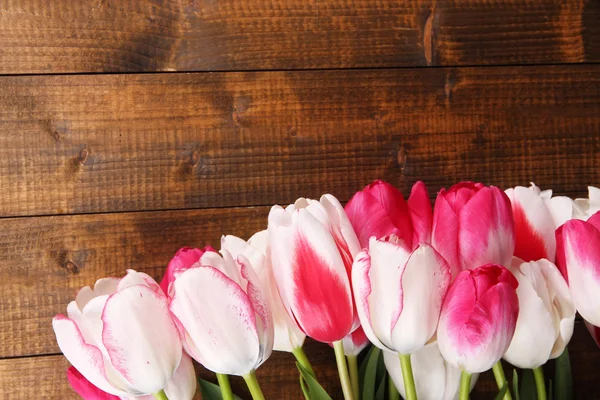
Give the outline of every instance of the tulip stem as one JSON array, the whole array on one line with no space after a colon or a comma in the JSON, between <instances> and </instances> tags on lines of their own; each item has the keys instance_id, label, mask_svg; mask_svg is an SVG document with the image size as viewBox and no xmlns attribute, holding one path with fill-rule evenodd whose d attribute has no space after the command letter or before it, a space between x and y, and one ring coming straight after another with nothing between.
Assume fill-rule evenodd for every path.
<instances>
[{"instance_id":1,"label":"tulip stem","mask_svg":"<svg viewBox=\"0 0 600 400\"><path fill-rule=\"evenodd\" d=\"M405 389L406 394L405 399L408 400L416 400L417 398L416 389L411 365L410 354L400 354L399 356L400 360Z\"/></svg>"},{"instance_id":2,"label":"tulip stem","mask_svg":"<svg viewBox=\"0 0 600 400\"><path fill-rule=\"evenodd\" d=\"M388 400L400 400L400 395L391 377L391 376L388 375Z\"/></svg>"},{"instance_id":3,"label":"tulip stem","mask_svg":"<svg viewBox=\"0 0 600 400\"><path fill-rule=\"evenodd\" d=\"M339 375L344 397L345 400L354 400L353 394L346 361L346 357L344 353L343 344L341 340L339 341L333 342L337 365Z\"/></svg>"},{"instance_id":4,"label":"tulip stem","mask_svg":"<svg viewBox=\"0 0 600 400\"><path fill-rule=\"evenodd\" d=\"M359 375L357 358L356 354L347 356L348 366L354 399L359 400L360 398Z\"/></svg>"},{"instance_id":5,"label":"tulip stem","mask_svg":"<svg viewBox=\"0 0 600 400\"><path fill-rule=\"evenodd\" d=\"M312 376L316 379L316 375L309 360L304 352L302 347L297 347L292 350L292 352L296 359L299 364L307 370L310 374Z\"/></svg>"},{"instance_id":6,"label":"tulip stem","mask_svg":"<svg viewBox=\"0 0 600 400\"><path fill-rule=\"evenodd\" d=\"M164 390L160 390L159 392L153 394L153 397L157 400L168 400L168 398Z\"/></svg>"},{"instance_id":7,"label":"tulip stem","mask_svg":"<svg viewBox=\"0 0 600 400\"><path fill-rule=\"evenodd\" d=\"M498 389L500 390L505 386L503 385L507 385L507 381L504 372L501 362L502 361L498 361L492 368L493 372L497 385ZM510 390L507 390L503 398L503 400L512 400L512 396L511 395Z\"/></svg>"},{"instance_id":8,"label":"tulip stem","mask_svg":"<svg viewBox=\"0 0 600 400\"><path fill-rule=\"evenodd\" d=\"M256 378L255 370L252 370L251 372L243 376L246 383L251 394L253 400L265 400L265 399L259 384Z\"/></svg>"},{"instance_id":9,"label":"tulip stem","mask_svg":"<svg viewBox=\"0 0 600 400\"><path fill-rule=\"evenodd\" d=\"M459 400L469 400L469 397L471 385L471 373L467 373L469 372L463 370L461 373L460 390Z\"/></svg>"},{"instance_id":10,"label":"tulip stem","mask_svg":"<svg viewBox=\"0 0 600 400\"><path fill-rule=\"evenodd\" d=\"M546 389L544 375L542 366L536 368L535 369L534 367L533 372L536 384L537 392L537 400L546 400L547 396L546 395Z\"/></svg>"},{"instance_id":11,"label":"tulip stem","mask_svg":"<svg viewBox=\"0 0 600 400\"><path fill-rule=\"evenodd\" d=\"M221 395L223 400L232 400L234 399L228 376L225 374L216 373L216 375L219 385L221 391Z\"/></svg>"}]
</instances>

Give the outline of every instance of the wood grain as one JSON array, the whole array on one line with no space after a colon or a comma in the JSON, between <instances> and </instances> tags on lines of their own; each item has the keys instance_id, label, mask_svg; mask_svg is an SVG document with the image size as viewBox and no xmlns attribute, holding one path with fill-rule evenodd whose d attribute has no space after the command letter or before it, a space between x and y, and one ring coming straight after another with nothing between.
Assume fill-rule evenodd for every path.
<instances>
[{"instance_id":1,"label":"wood grain","mask_svg":"<svg viewBox=\"0 0 600 400\"><path fill-rule=\"evenodd\" d=\"M40 398L49 399L74 399L78 398L70 388L65 376L65 371L69 364L61 354L47 356L0 360L0 398L8 400ZM596 346L581 322L577 322L573 338L569 347L575 385L575 399L587 400L600 397L596 372L600 366L599 350ZM256 372L266 399L299 400L303 399L298 383L298 377L292 354L274 352L270 359ZM333 352L327 345L307 339L305 350L323 386L334 399L342 398ZM488 372L481 375L471 396L473 400L490 400L498 391L492 373ZM237 377L231 377L233 391L244 399L250 398L242 379ZM214 375L197 365L198 376L216 383ZM507 364L504 369L508 376L512 376L512 369ZM552 371L553 361L549 361L547 371ZM551 378L552 374L547 374L546 379Z\"/></svg>"},{"instance_id":2,"label":"wood grain","mask_svg":"<svg viewBox=\"0 0 600 400\"><path fill-rule=\"evenodd\" d=\"M576 63L600 61L600 4L593 0L550 0L498 1L462 0L438 1L347 0L329 1L309 0L247 1L149 0L138 1L118 0L53 0L45 1L25 0L4 2L0 6L0 74L38 73L242 70L336 68L370 68L374 67Z\"/></svg>"},{"instance_id":3,"label":"wood grain","mask_svg":"<svg viewBox=\"0 0 600 400\"><path fill-rule=\"evenodd\" d=\"M233 234L247 239L252 233L266 228L268 207L257 208L200 210L196 211L148 212L136 213L0 219L0 294L0 357L58 353L51 325L53 315L66 312L66 307L80 287L91 285L98 279L105 276L122 276L128 268L145 271L159 281L168 262L176 251L183 246L201 247L209 243L219 249L221 234Z\"/></svg>"},{"instance_id":4,"label":"wood grain","mask_svg":"<svg viewBox=\"0 0 600 400\"><path fill-rule=\"evenodd\" d=\"M298 197L332 192L343 201L375 178L387 179L406 192L418 178L430 185L432 195L440 188L468 178L506 187L533 182L562 194L585 195L587 184L600 184L600 66L570 66L328 71L66 76L0 77L0 216L15 216L262 205L291 202Z\"/></svg>"}]
</instances>

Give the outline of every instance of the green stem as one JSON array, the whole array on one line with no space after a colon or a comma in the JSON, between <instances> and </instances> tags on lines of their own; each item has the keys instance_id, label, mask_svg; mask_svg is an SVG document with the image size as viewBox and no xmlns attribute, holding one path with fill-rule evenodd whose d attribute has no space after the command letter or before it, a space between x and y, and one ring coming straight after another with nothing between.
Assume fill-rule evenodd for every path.
<instances>
[{"instance_id":1,"label":"green stem","mask_svg":"<svg viewBox=\"0 0 600 400\"><path fill-rule=\"evenodd\" d=\"M360 398L359 376L358 367L357 356L353 355L347 356L348 366L354 399L359 400Z\"/></svg>"},{"instance_id":2,"label":"green stem","mask_svg":"<svg viewBox=\"0 0 600 400\"><path fill-rule=\"evenodd\" d=\"M502 361L498 361L492 368L498 389L501 390L506 383L507 386L507 381L504 372L501 362ZM503 400L512 400L512 396L511 395L510 390L507 390L503 398Z\"/></svg>"},{"instance_id":3,"label":"green stem","mask_svg":"<svg viewBox=\"0 0 600 400\"><path fill-rule=\"evenodd\" d=\"M307 370L312 376L316 378L316 376L311 364L304 351L302 347L298 347L292 350L292 352L299 364Z\"/></svg>"},{"instance_id":4,"label":"green stem","mask_svg":"<svg viewBox=\"0 0 600 400\"><path fill-rule=\"evenodd\" d=\"M415 385L410 358L410 354L405 355L401 354L399 355L405 390L405 400L417 400L416 388Z\"/></svg>"},{"instance_id":5,"label":"green stem","mask_svg":"<svg viewBox=\"0 0 600 400\"><path fill-rule=\"evenodd\" d=\"M400 400L400 395L391 377L391 376L388 375L388 400Z\"/></svg>"},{"instance_id":6,"label":"green stem","mask_svg":"<svg viewBox=\"0 0 600 400\"><path fill-rule=\"evenodd\" d=\"M251 372L243 376L246 383L251 394L253 400L265 400L264 396L257 380L256 375L253 369Z\"/></svg>"},{"instance_id":7,"label":"green stem","mask_svg":"<svg viewBox=\"0 0 600 400\"><path fill-rule=\"evenodd\" d=\"M168 400L168 398L164 390L160 390L159 392L153 394L154 398L157 400Z\"/></svg>"},{"instance_id":8,"label":"green stem","mask_svg":"<svg viewBox=\"0 0 600 400\"><path fill-rule=\"evenodd\" d=\"M336 358L337 366L344 397L345 400L355 400L352 392L352 388L347 367L346 358L344 353L343 344L341 340L333 343Z\"/></svg>"},{"instance_id":9,"label":"green stem","mask_svg":"<svg viewBox=\"0 0 600 400\"><path fill-rule=\"evenodd\" d=\"M471 374L465 371L461 371L460 391L459 400L469 400L469 396L471 384Z\"/></svg>"},{"instance_id":10,"label":"green stem","mask_svg":"<svg viewBox=\"0 0 600 400\"><path fill-rule=\"evenodd\" d=\"M535 369L534 367L533 372L536 384L537 392L537 399L540 400L546 400L547 396L546 395L546 389L544 375L542 366L536 368Z\"/></svg>"},{"instance_id":11,"label":"green stem","mask_svg":"<svg viewBox=\"0 0 600 400\"><path fill-rule=\"evenodd\" d=\"M216 373L217 378L219 386L221 391L221 395L223 400L232 400L234 399L228 376L226 374L222 374Z\"/></svg>"}]
</instances>

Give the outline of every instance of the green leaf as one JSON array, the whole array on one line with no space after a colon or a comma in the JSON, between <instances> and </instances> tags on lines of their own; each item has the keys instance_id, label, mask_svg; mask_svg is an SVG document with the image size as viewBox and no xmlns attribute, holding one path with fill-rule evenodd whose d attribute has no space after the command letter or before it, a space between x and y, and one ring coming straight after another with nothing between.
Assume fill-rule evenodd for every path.
<instances>
[{"instance_id":1,"label":"green leaf","mask_svg":"<svg viewBox=\"0 0 600 400\"><path fill-rule=\"evenodd\" d=\"M360 387L363 387L364 378L367 365L368 361L371 357L372 353L376 347L372 345L371 345L365 357L361 363L359 367L359 377Z\"/></svg>"},{"instance_id":2,"label":"green leaf","mask_svg":"<svg viewBox=\"0 0 600 400\"><path fill-rule=\"evenodd\" d=\"M385 400L386 398L386 382L387 374L384 374L383 378L380 380L378 386L377 390L375 394L375 400ZM383 357L380 358L383 359Z\"/></svg>"},{"instance_id":3,"label":"green leaf","mask_svg":"<svg viewBox=\"0 0 600 400\"><path fill-rule=\"evenodd\" d=\"M217 385L208 381L198 378L198 381L200 388L203 400L222 400L222 397L220 387ZM234 395L234 400L242 400L238 396Z\"/></svg>"},{"instance_id":4,"label":"green leaf","mask_svg":"<svg viewBox=\"0 0 600 400\"><path fill-rule=\"evenodd\" d=\"M365 360L366 365L364 373L363 383L362 388L363 388L362 399L365 400L374 400L375 396L377 379L377 375L379 360L381 358L381 350L373 346L372 350L370 351Z\"/></svg>"},{"instance_id":5,"label":"green leaf","mask_svg":"<svg viewBox=\"0 0 600 400\"><path fill-rule=\"evenodd\" d=\"M553 400L553 384L552 380L549 380L548 384L547 393L547 400Z\"/></svg>"},{"instance_id":6,"label":"green leaf","mask_svg":"<svg viewBox=\"0 0 600 400\"><path fill-rule=\"evenodd\" d=\"M520 388L519 397L524 400L537 400L537 393L535 381L532 369L526 369L522 371L521 387Z\"/></svg>"},{"instance_id":7,"label":"green leaf","mask_svg":"<svg viewBox=\"0 0 600 400\"><path fill-rule=\"evenodd\" d=\"M303 366L296 362L296 365L306 385L307 390L303 389L306 398L312 400L332 400L328 394L319 383Z\"/></svg>"},{"instance_id":8,"label":"green leaf","mask_svg":"<svg viewBox=\"0 0 600 400\"><path fill-rule=\"evenodd\" d=\"M508 390L508 382L505 382L495 398L495 400L502 400Z\"/></svg>"},{"instance_id":9,"label":"green leaf","mask_svg":"<svg viewBox=\"0 0 600 400\"><path fill-rule=\"evenodd\" d=\"M564 351L556 360L555 366L554 387L554 398L562 400L573 400L573 388L571 367L568 350L566 347Z\"/></svg>"},{"instance_id":10,"label":"green leaf","mask_svg":"<svg viewBox=\"0 0 600 400\"><path fill-rule=\"evenodd\" d=\"M519 391L519 383L518 374L516 369L513 369L513 383L512 381L513 387L513 391L515 400L520 400Z\"/></svg>"}]
</instances>

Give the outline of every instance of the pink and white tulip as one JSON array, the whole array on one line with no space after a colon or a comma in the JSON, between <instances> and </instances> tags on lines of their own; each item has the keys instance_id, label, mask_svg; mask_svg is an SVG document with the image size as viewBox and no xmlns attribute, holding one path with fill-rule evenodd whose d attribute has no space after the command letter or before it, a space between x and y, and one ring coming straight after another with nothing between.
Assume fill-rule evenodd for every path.
<instances>
[{"instance_id":1,"label":"pink and white tulip","mask_svg":"<svg viewBox=\"0 0 600 400\"><path fill-rule=\"evenodd\" d=\"M191 358L187 354L183 353L181 361L178 367L164 389L165 393L169 400L191 400L196 392L197 382L194 369ZM67 378L73 390L85 400L153 400L154 396L150 395L121 397L112 395L101 390L92 384L78 371L74 367L70 367L67 371Z\"/></svg>"},{"instance_id":2,"label":"pink and white tulip","mask_svg":"<svg viewBox=\"0 0 600 400\"><path fill-rule=\"evenodd\" d=\"M566 282L560 272L553 263L545 259L529 262L525 262L515 257L510 269L519 283L517 294L519 302L519 314L513 338L507 351L503 358L516 367L534 369L561 355L572 337L576 311Z\"/></svg>"},{"instance_id":3,"label":"pink and white tulip","mask_svg":"<svg viewBox=\"0 0 600 400\"><path fill-rule=\"evenodd\" d=\"M489 264L470 270L462 271L449 288L442 308L437 335L438 343L442 356L453 366L471 373L479 373L490 369L504 354L509 346L515 330L519 309L519 303L516 292L518 281L505 267Z\"/></svg>"},{"instance_id":4,"label":"pink and white tulip","mask_svg":"<svg viewBox=\"0 0 600 400\"><path fill-rule=\"evenodd\" d=\"M400 239L400 243L411 252L420 243L429 243L431 239L431 234L433 213L426 186L421 180L413 185L410 198L406 202L401 192L389 183L377 180L355 194L345 207L349 219L358 237L361 247L367 247L372 236L379 238L394 235Z\"/></svg>"},{"instance_id":5,"label":"pink and white tulip","mask_svg":"<svg viewBox=\"0 0 600 400\"><path fill-rule=\"evenodd\" d=\"M418 400L457 400L459 395L461 371L443 359L436 341L411 354L411 359L412 369ZM383 354L386 368L395 386L403 398L406 398L406 394L400 360L396 353L384 351ZM476 384L479 374L473 374L471 378L471 391Z\"/></svg>"},{"instance_id":6,"label":"pink and white tulip","mask_svg":"<svg viewBox=\"0 0 600 400\"><path fill-rule=\"evenodd\" d=\"M273 322L267 300L257 276L248 258L240 254L234 259L227 249L221 249L221 255L212 251L204 252L199 261L190 268L175 274L175 281L171 284L169 292L171 300L169 306L183 340L183 347L189 355L208 369L216 373L232 375L245 375L257 368L270 356L273 346Z\"/></svg>"},{"instance_id":7,"label":"pink and white tulip","mask_svg":"<svg viewBox=\"0 0 600 400\"><path fill-rule=\"evenodd\" d=\"M166 295L168 294L169 286L175 279L176 274L188 269L198 262L203 254L208 251L216 252L211 246L207 246L203 249L184 247L178 250L174 257L173 257L169 263L162 280L161 279L160 286Z\"/></svg>"},{"instance_id":8,"label":"pink and white tulip","mask_svg":"<svg viewBox=\"0 0 600 400\"><path fill-rule=\"evenodd\" d=\"M600 211L589 218L587 222L580 220L569 220L556 231L557 247L557 265L568 283L575 307L584 319L595 326L600 326L600 285L600 236Z\"/></svg>"},{"instance_id":9,"label":"pink and white tulip","mask_svg":"<svg viewBox=\"0 0 600 400\"><path fill-rule=\"evenodd\" d=\"M238 237L229 235L222 238L221 248L230 252L235 259L240 253L248 259L256 272L267 298L273 319L274 327L274 341L273 350L278 351L292 352L296 349L302 347L306 336L287 312L280 297L276 284L272 268L271 261L267 229L254 234L247 242Z\"/></svg>"},{"instance_id":10,"label":"pink and white tulip","mask_svg":"<svg viewBox=\"0 0 600 400\"><path fill-rule=\"evenodd\" d=\"M394 235L388 238L378 239L372 237L369 243L369 247L358 254L353 265L352 279L359 318L366 335L374 345L384 350L405 354L410 354L424 347L427 342L431 340L435 333L443 300L451 281L450 268L444 259L429 244L420 244L412 253L406 250Z\"/></svg>"},{"instance_id":11,"label":"pink and white tulip","mask_svg":"<svg viewBox=\"0 0 600 400\"><path fill-rule=\"evenodd\" d=\"M182 346L177 330L168 309L168 299L155 281L146 274L129 270L123 279L107 278L98 280L93 288L85 287L78 292L75 301L70 302L67 308L67 316L58 315L53 318L53 326L60 349L73 366L89 381L104 392L121 397L136 396L155 393L163 389L179 365L182 358Z\"/></svg>"},{"instance_id":12,"label":"pink and white tulip","mask_svg":"<svg viewBox=\"0 0 600 400\"><path fill-rule=\"evenodd\" d=\"M448 190L443 189L439 192L435 203L433 220L432 243L434 247L448 262L455 276L462 270L474 268L484 264L491 263L503 265L509 265L514 252L515 244L515 231L510 201L504 192L493 186L487 187L480 183L462 182L453 186Z\"/></svg>"},{"instance_id":13,"label":"pink and white tulip","mask_svg":"<svg viewBox=\"0 0 600 400\"><path fill-rule=\"evenodd\" d=\"M358 356L362 350L364 350L370 343L370 342L361 326L360 326L342 340L344 352L345 356Z\"/></svg>"},{"instance_id":14,"label":"pink and white tulip","mask_svg":"<svg viewBox=\"0 0 600 400\"><path fill-rule=\"evenodd\" d=\"M323 195L319 201L302 198L285 208L273 206L267 219L273 269L282 301L291 318L298 322L300 329L307 335L318 341L327 343L341 340L359 325L352 296L350 273L354 257L360 250L359 242L341 204L332 195Z\"/></svg>"}]
</instances>

